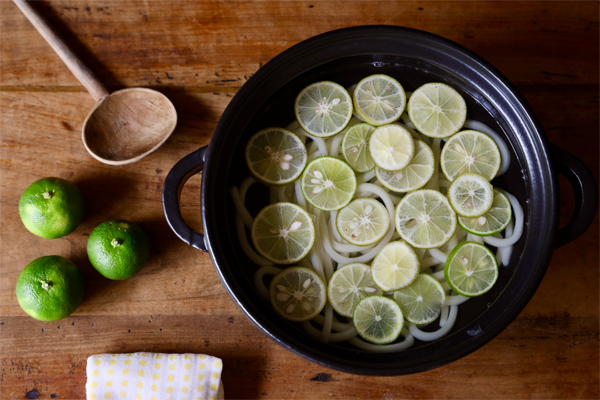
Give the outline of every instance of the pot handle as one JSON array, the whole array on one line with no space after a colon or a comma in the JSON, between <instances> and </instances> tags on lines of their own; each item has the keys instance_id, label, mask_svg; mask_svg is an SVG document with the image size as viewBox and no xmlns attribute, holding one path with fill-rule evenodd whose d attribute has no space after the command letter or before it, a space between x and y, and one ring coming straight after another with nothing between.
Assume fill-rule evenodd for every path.
<instances>
[{"instance_id":1,"label":"pot handle","mask_svg":"<svg viewBox=\"0 0 600 400\"><path fill-rule=\"evenodd\" d=\"M175 164L166 177L163 188L162 199L164 213L168 224L177 236L186 243L198 249L206 252L207 250L203 235L195 231L186 223L182 217L179 206L179 202L182 188L189 178L202 170L204 165L205 156L208 146L204 146L188 155L183 158Z\"/></svg>"},{"instance_id":2,"label":"pot handle","mask_svg":"<svg viewBox=\"0 0 600 400\"><path fill-rule=\"evenodd\" d=\"M570 221L564 227L559 229L555 244L555 248L560 247L576 239L584 233L594 220L598 204L598 187L592 174L582 161L570 153L553 144L550 144L550 150L556 171L566 177L572 186L575 194L575 209Z\"/></svg>"}]
</instances>

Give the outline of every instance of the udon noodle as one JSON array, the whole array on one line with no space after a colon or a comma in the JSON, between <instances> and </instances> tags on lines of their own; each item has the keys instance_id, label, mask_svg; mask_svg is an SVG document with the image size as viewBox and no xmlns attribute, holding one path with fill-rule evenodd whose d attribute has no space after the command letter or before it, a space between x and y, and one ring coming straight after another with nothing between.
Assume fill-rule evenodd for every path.
<instances>
[{"instance_id":1,"label":"udon noodle","mask_svg":"<svg viewBox=\"0 0 600 400\"><path fill-rule=\"evenodd\" d=\"M446 302L438 319L432 323L438 326L432 331L423 331L424 326L407 323L401 332L401 336L395 343L383 345L372 344L363 340L357 333L351 321L334 313L331 305L327 304L321 313L311 320L300 323L306 333L324 342L332 343L345 342L360 349L372 352L394 352L406 349L414 344L415 339L422 341L435 341L447 334L453 327L457 317L459 305L471 299L454 293L444 279L444 266L449 253L459 242L472 241L497 247L496 256L499 265L508 266L513 247L522 235L524 224L524 213L516 197L504 191L509 199L513 210L513 217L502 235L482 237L469 234L458 225L455 233L448 243L437 249L415 249L420 260L421 272L428 273L441 283L446 293ZM394 224L395 207L401 199L401 195L391 192L377 181L374 170L357 175L357 189L354 197L370 197L379 199L390 214L390 228L382 240L371 246L355 246L344 241L335 228L337 211L326 212L315 208L306 202L300 187L300 179L285 186L269 188L270 202L291 202L300 206L313 216L316 230L316 239L310 253L298 264L313 270L327 283L337 268L354 262L369 263L388 242L400 239ZM236 211L236 227L241 248L249 259L259 267L253 275L257 292L268 301L270 294L263 277L276 274L282 270L258 254L252 247L248 239L248 233L254 220L246 207L246 197L249 187L257 182L253 177L247 177L239 187L233 187L230 191ZM340 157L340 147L344 132L326 139L310 137L295 121L286 127L298 135L307 148L308 162L320 156ZM415 138L422 140L432 148L435 160L435 174L424 187L446 193L449 183L439 169L442 140L429 138L416 131L405 112L402 117L403 124ZM509 166L511 158L508 148L501 136L480 121L466 120L464 127L485 133L495 141L500 151L502 159L498 175L505 173Z\"/></svg>"}]
</instances>

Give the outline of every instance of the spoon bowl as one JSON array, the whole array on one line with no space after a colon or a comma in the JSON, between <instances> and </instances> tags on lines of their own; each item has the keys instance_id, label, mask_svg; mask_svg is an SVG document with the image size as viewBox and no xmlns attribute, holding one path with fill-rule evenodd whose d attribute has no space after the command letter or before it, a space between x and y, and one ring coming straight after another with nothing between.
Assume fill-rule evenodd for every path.
<instances>
[{"instance_id":1,"label":"spoon bowl","mask_svg":"<svg viewBox=\"0 0 600 400\"><path fill-rule=\"evenodd\" d=\"M84 146L92 157L104 163L114 165L122 165L135 162L155 151L167 140L175 128L177 121L177 114L175 108L168 98L155 90L144 88L129 88L110 93L94 75L57 35L38 12L25 0L12 0L19 8L96 101L95 107L88 113L83 125L82 136Z\"/></svg>"},{"instance_id":2,"label":"spoon bowl","mask_svg":"<svg viewBox=\"0 0 600 400\"><path fill-rule=\"evenodd\" d=\"M114 165L122 165L135 162L151 153L161 146L169 138L177 123L177 114L175 108L168 98L158 91L145 88L128 88L113 92L96 103L83 122L82 137L84 146L93 157L104 163Z\"/></svg>"}]
</instances>

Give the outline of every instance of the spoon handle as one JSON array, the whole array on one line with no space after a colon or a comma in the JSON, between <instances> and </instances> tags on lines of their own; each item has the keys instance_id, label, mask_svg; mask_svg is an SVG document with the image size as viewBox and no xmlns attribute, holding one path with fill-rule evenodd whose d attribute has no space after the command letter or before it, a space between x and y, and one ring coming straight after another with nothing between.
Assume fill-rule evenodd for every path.
<instances>
[{"instance_id":1,"label":"spoon handle","mask_svg":"<svg viewBox=\"0 0 600 400\"><path fill-rule=\"evenodd\" d=\"M40 14L35 10L31 6L26 0L12 0L14 2L37 30L50 45L78 80L87 90L96 101L106 97L109 93L93 74L56 34L48 25Z\"/></svg>"}]
</instances>

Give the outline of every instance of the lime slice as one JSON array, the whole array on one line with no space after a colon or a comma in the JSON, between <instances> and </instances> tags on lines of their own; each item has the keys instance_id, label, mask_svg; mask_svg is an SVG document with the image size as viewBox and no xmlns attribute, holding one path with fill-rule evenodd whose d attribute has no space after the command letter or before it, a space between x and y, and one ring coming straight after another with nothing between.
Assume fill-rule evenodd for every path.
<instances>
[{"instance_id":1,"label":"lime slice","mask_svg":"<svg viewBox=\"0 0 600 400\"><path fill-rule=\"evenodd\" d=\"M367 77L361 80L354 89L352 97L356 113L363 120L373 125L379 126L393 122L399 119L405 107L406 101L405 91L398 81L386 75L380 74L375 74Z\"/></svg>"},{"instance_id":2,"label":"lime slice","mask_svg":"<svg viewBox=\"0 0 600 400\"><path fill-rule=\"evenodd\" d=\"M466 103L460 94L454 88L442 83L428 83L418 88L411 96L408 103L408 115L415 128L425 135L434 138L446 138L451 136L461 129L466 119L467 112Z\"/></svg>"},{"instance_id":3,"label":"lime slice","mask_svg":"<svg viewBox=\"0 0 600 400\"><path fill-rule=\"evenodd\" d=\"M282 202L272 204L262 209L255 219L251 231L251 238L256 249L263 257L276 264L292 264L304 258L312 248L315 238L315 228L311 217L303 208L291 203Z\"/></svg>"},{"instance_id":4,"label":"lime slice","mask_svg":"<svg viewBox=\"0 0 600 400\"><path fill-rule=\"evenodd\" d=\"M472 234L480 236L490 236L499 233L505 229L511 220L512 212L510 203L507 197L499 191L493 190L494 195L492 205L489 211L482 216L473 218L458 217L458 223L464 230Z\"/></svg>"},{"instance_id":5,"label":"lime slice","mask_svg":"<svg viewBox=\"0 0 600 400\"><path fill-rule=\"evenodd\" d=\"M423 187L431 178L434 172L434 155L432 150L427 144L420 140L414 140L415 146L415 155L407 167L399 171L389 171L376 167L376 175L381 184L390 190L396 192L409 192Z\"/></svg>"},{"instance_id":6,"label":"lime slice","mask_svg":"<svg viewBox=\"0 0 600 400\"><path fill-rule=\"evenodd\" d=\"M373 283L371 275L371 269L368 265L360 263L353 263L345 265L337 270L332 276L329 282L328 289L328 297L331 304L335 311L343 316L352 317L354 309L358 302L364 298L369 296L382 294L381 290Z\"/></svg>"},{"instance_id":7,"label":"lime slice","mask_svg":"<svg viewBox=\"0 0 600 400\"><path fill-rule=\"evenodd\" d=\"M321 279L314 271L304 267L289 267L277 274L272 280L270 286L270 292L271 304L280 315L289 320L294 321L304 321L312 319L324 308L326 301L326 288L324 283Z\"/></svg>"},{"instance_id":8,"label":"lime slice","mask_svg":"<svg viewBox=\"0 0 600 400\"><path fill-rule=\"evenodd\" d=\"M269 185L283 185L291 182L297 179L303 171L307 161L307 152L301 140L293 133L285 129L276 127L272 127L260 131L251 137L247 145L245 154L247 163L252 175L261 181Z\"/></svg>"},{"instance_id":9,"label":"lime slice","mask_svg":"<svg viewBox=\"0 0 600 400\"><path fill-rule=\"evenodd\" d=\"M352 244L359 246L367 246L375 243L382 239L388 231L390 226L390 218L387 210L381 202L371 198L357 198L338 212L336 220L337 229L342 238Z\"/></svg>"},{"instance_id":10,"label":"lime slice","mask_svg":"<svg viewBox=\"0 0 600 400\"><path fill-rule=\"evenodd\" d=\"M450 287L455 291L461 295L469 297L478 296L488 291L496 282L498 275L498 267L496 259L494 255L488 248L481 244L473 242L462 242L454 248L447 258L444 271L445 278Z\"/></svg>"},{"instance_id":11,"label":"lime slice","mask_svg":"<svg viewBox=\"0 0 600 400\"><path fill-rule=\"evenodd\" d=\"M332 211L340 209L350 202L355 192L357 184L355 174L351 167L343 161L332 157L320 157L310 162L307 166L301 178L301 186L304 196L311 205L325 211Z\"/></svg>"},{"instance_id":12,"label":"lime slice","mask_svg":"<svg viewBox=\"0 0 600 400\"><path fill-rule=\"evenodd\" d=\"M396 210L396 228L400 236L406 241L414 247L421 248L436 248L441 246L450 240L456 228L456 215L449 203L447 198L438 191L426 189L422 189L407 194L399 203Z\"/></svg>"},{"instance_id":13,"label":"lime slice","mask_svg":"<svg viewBox=\"0 0 600 400\"><path fill-rule=\"evenodd\" d=\"M483 176L489 181L493 179L500 168L501 162L501 156L497 146L493 139L483 133L471 130L467 130L457 134L447 141L442 150L441 157L441 167L444 174L449 181L453 181L458 175L469 172L477 173Z\"/></svg>"},{"instance_id":14,"label":"lime slice","mask_svg":"<svg viewBox=\"0 0 600 400\"><path fill-rule=\"evenodd\" d=\"M493 186L483 176L473 173L466 173L458 176L448 187L447 195L451 206L459 216L471 218L482 216L491 209L493 198Z\"/></svg>"},{"instance_id":15,"label":"lime slice","mask_svg":"<svg viewBox=\"0 0 600 400\"><path fill-rule=\"evenodd\" d=\"M340 85L336 83L328 81L313 83L302 90L297 97L295 103L295 113L297 121L305 131L311 135L318 137L327 137L332 136L340 132L346 127L352 116L353 107L351 98L347 91Z\"/></svg>"},{"instance_id":16,"label":"lime slice","mask_svg":"<svg viewBox=\"0 0 600 400\"><path fill-rule=\"evenodd\" d=\"M403 289L394 292L394 300L399 304L405 318L407 321L417 324L423 324L432 322L439 316L446 301L446 296L443 288L439 282L428 274L420 274L415 281L409 286Z\"/></svg>"},{"instance_id":17,"label":"lime slice","mask_svg":"<svg viewBox=\"0 0 600 400\"><path fill-rule=\"evenodd\" d=\"M414 141L409 131L401 125L394 124L379 127L372 133L369 142L369 151L376 165L381 168L388 171L398 171L404 168L409 164L413 157L415 152L415 146Z\"/></svg>"},{"instance_id":18,"label":"lime slice","mask_svg":"<svg viewBox=\"0 0 600 400\"><path fill-rule=\"evenodd\" d=\"M413 249L406 243L401 241L396 241L388 244L382 249L374 259L371 266L373 279L376 285L386 292L397 290L409 286L417 277L420 271L420 263L417 255Z\"/></svg>"},{"instance_id":19,"label":"lime slice","mask_svg":"<svg viewBox=\"0 0 600 400\"><path fill-rule=\"evenodd\" d=\"M384 344L393 342L398 338L401 332L404 322L403 314L399 306L394 300L381 296L369 296L360 301L354 310L353 321L356 330L363 339L376 344Z\"/></svg>"},{"instance_id":20,"label":"lime slice","mask_svg":"<svg viewBox=\"0 0 600 400\"><path fill-rule=\"evenodd\" d=\"M353 126L346 132L342 144L342 153L345 159L354 170L361 173L367 172L373 169L375 165L367 146L371 133L376 129L372 126L365 123L361 123Z\"/></svg>"}]
</instances>

